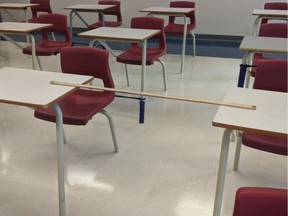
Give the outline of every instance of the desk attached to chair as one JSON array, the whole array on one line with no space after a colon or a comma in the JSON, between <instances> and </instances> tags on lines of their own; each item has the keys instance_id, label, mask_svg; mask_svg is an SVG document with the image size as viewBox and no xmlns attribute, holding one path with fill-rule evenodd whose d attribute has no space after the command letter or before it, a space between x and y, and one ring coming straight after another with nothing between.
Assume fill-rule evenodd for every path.
<instances>
[{"instance_id":1,"label":"desk attached to chair","mask_svg":"<svg viewBox=\"0 0 288 216\"><path fill-rule=\"evenodd\" d=\"M183 17L184 21L184 27L183 36L182 49L181 62L181 66L180 73L182 74L184 70L184 63L186 47L186 42L187 30L188 20L186 16L186 14L188 14L194 11L196 9L194 8L187 8L169 7L148 7L150 8L141 9L140 12L146 12L149 14L146 16L159 15L170 16L174 16ZM194 56L195 54L195 37L194 39Z\"/></svg>"},{"instance_id":2,"label":"desk attached to chair","mask_svg":"<svg viewBox=\"0 0 288 216\"><path fill-rule=\"evenodd\" d=\"M65 194L64 171L64 161L63 126L62 113L60 108L57 104L58 100L75 89L74 87L66 87L53 85L49 83L54 80L60 80L68 82L73 82L81 84L86 84L93 80L93 77L53 72L38 71L6 67L1 69L0 70L0 103L12 104L16 105L25 106L35 109L52 105L56 113L57 149L58 175L58 184L59 206L59 216L65 216Z\"/></svg>"},{"instance_id":3,"label":"desk attached to chair","mask_svg":"<svg viewBox=\"0 0 288 216\"><path fill-rule=\"evenodd\" d=\"M256 105L256 110L248 110L221 106L218 110L211 125L218 127L225 128L222 139L222 143L219 164L217 184L214 206L214 211L213 216L220 216L223 196L225 177L230 140L230 136L233 130L249 131L254 132L268 134L278 136L287 136L288 133L287 128L287 93L268 91L243 88L229 88L223 100L224 101L229 101L237 103L250 104Z\"/></svg>"},{"instance_id":4,"label":"desk attached to chair","mask_svg":"<svg viewBox=\"0 0 288 216\"><path fill-rule=\"evenodd\" d=\"M141 83L141 91L144 92L145 90L146 67L146 56L147 40L160 32L159 30L136 29L128 28L121 28L105 27L101 27L96 29L88 31L78 34L78 36L90 38L91 39L90 46L94 46L93 45L95 41L99 41L101 45L103 45L114 57L118 57L109 46L105 42L105 40L110 41L128 42L132 42L139 43L142 47L142 60ZM139 122L144 124L145 104L145 98L141 97L140 102L140 107Z\"/></svg>"},{"instance_id":5,"label":"desk attached to chair","mask_svg":"<svg viewBox=\"0 0 288 216\"><path fill-rule=\"evenodd\" d=\"M8 36L6 35L8 34L25 35L29 36L31 42L32 50L32 66L34 70L36 67L36 63L35 65L36 59L35 40L33 34L31 34L35 31L38 31L45 28L52 26L51 24L30 23L25 23L9 22L4 22L0 23L0 36L11 42L15 45L21 49L25 48L23 47L17 42Z\"/></svg>"},{"instance_id":6,"label":"desk attached to chair","mask_svg":"<svg viewBox=\"0 0 288 216\"><path fill-rule=\"evenodd\" d=\"M39 4L22 3L1 3L0 6L0 20L2 20L2 15L1 11L3 11L9 15L10 17L16 21L15 17L10 13L9 12L8 10L20 10L24 11L25 17L25 22L28 22L28 9L34 6L36 6Z\"/></svg>"},{"instance_id":7,"label":"desk attached to chair","mask_svg":"<svg viewBox=\"0 0 288 216\"><path fill-rule=\"evenodd\" d=\"M261 9L254 9L252 13L252 15L257 16L257 17L254 22L253 29L253 34L254 36L258 35L259 30L260 28L262 18L263 19L280 20L286 20L287 22L288 16L287 10L279 10Z\"/></svg>"},{"instance_id":8,"label":"desk attached to chair","mask_svg":"<svg viewBox=\"0 0 288 216\"><path fill-rule=\"evenodd\" d=\"M70 6L64 8L72 11L69 13L70 31L70 32L73 37L73 19L76 15L87 27L89 26L85 19L78 13L81 12L99 13L100 16L102 16L102 26L105 26L105 22L104 11L109 8L114 7L116 6L114 5L109 5L91 4L80 4L76 5Z\"/></svg>"},{"instance_id":9,"label":"desk attached to chair","mask_svg":"<svg viewBox=\"0 0 288 216\"><path fill-rule=\"evenodd\" d=\"M253 55L253 53L260 53L281 54L288 54L287 46L287 42L288 42L287 38L279 38L265 37L249 36L245 36L242 41L240 45L239 49L245 51L245 53L242 59L242 60L238 81L238 87L244 87L244 81L247 88L249 84L250 73L247 74L247 68L248 68L252 58L250 59L251 55ZM245 82L245 78L246 76L246 80Z\"/></svg>"}]
</instances>

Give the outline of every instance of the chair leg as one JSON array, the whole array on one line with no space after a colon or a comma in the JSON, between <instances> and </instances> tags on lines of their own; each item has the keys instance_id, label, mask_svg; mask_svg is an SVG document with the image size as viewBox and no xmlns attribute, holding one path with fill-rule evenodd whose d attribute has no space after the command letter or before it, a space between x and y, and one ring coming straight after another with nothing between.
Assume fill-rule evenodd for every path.
<instances>
[{"instance_id":1,"label":"chair leg","mask_svg":"<svg viewBox=\"0 0 288 216\"><path fill-rule=\"evenodd\" d=\"M63 143L66 144L66 137L64 127L63 130Z\"/></svg>"},{"instance_id":2,"label":"chair leg","mask_svg":"<svg viewBox=\"0 0 288 216\"><path fill-rule=\"evenodd\" d=\"M127 85L129 88L130 84L130 80L128 71L128 67L127 64L124 64L126 76Z\"/></svg>"},{"instance_id":3,"label":"chair leg","mask_svg":"<svg viewBox=\"0 0 288 216\"><path fill-rule=\"evenodd\" d=\"M193 40L193 57L197 56L196 55L196 38L194 33L192 31L191 33Z\"/></svg>"},{"instance_id":4,"label":"chair leg","mask_svg":"<svg viewBox=\"0 0 288 216\"><path fill-rule=\"evenodd\" d=\"M114 145L115 151L115 152L119 152L117 141L115 132L113 120L111 116L109 115L107 111L103 110L99 112L103 114L108 118L111 132Z\"/></svg>"},{"instance_id":5,"label":"chair leg","mask_svg":"<svg viewBox=\"0 0 288 216\"><path fill-rule=\"evenodd\" d=\"M166 69L165 64L162 60L158 59L157 61L162 65L163 78L164 86L164 91L167 91L167 82Z\"/></svg>"},{"instance_id":6,"label":"chair leg","mask_svg":"<svg viewBox=\"0 0 288 216\"><path fill-rule=\"evenodd\" d=\"M241 148L242 142L243 132L239 131L237 131L237 140L235 153L234 160L233 170L236 171L238 170L239 163L240 157Z\"/></svg>"},{"instance_id":7,"label":"chair leg","mask_svg":"<svg viewBox=\"0 0 288 216\"><path fill-rule=\"evenodd\" d=\"M56 38L54 32L51 33L53 41L56 41Z\"/></svg>"},{"instance_id":8,"label":"chair leg","mask_svg":"<svg viewBox=\"0 0 288 216\"><path fill-rule=\"evenodd\" d=\"M39 67L42 72L42 68L41 63L39 57L40 56L36 56Z\"/></svg>"},{"instance_id":9,"label":"chair leg","mask_svg":"<svg viewBox=\"0 0 288 216\"><path fill-rule=\"evenodd\" d=\"M100 42L96 41L97 42L93 44L94 49L95 48L99 48L100 46L103 50L107 50L106 49Z\"/></svg>"},{"instance_id":10,"label":"chair leg","mask_svg":"<svg viewBox=\"0 0 288 216\"><path fill-rule=\"evenodd\" d=\"M123 53L125 50L124 44L125 43L121 42L121 47Z\"/></svg>"},{"instance_id":11,"label":"chair leg","mask_svg":"<svg viewBox=\"0 0 288 216\"><path fill-rule=\"evenodd\" d=\"M128 86L129 88L130 84L130 80L128 71L128 67L127 64L124 64L126 76L127 87ZM122 52L126 51L125 50L124 44L122 41L121 46Z\"/></svg>"}]
</instances>

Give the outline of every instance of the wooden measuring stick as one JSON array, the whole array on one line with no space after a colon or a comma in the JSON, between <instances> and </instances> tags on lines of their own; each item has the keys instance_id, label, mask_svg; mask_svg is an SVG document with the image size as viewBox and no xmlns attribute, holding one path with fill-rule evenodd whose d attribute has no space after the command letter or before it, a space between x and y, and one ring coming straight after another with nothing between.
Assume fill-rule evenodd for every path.
<instances>
[{"instance_id":1,"label":"wooden measuring stick","mask_svg":"<svg viewBox=\"0 0 288 216\"><path fill-rule=\"evenodd\" d=\"M217 101L201 99L189 98L182 97L176 96L170 96L158 94L143 92L127 90L118 89L112 88L100 87L89 85L84 85L72 83L63 82L59 81L51 81L50 83L55 85L59 85L73 87L91 89L108 91L113 92L117 92L127 94L138 95L142 96L155 97L159 98L175 100L191 102L202 103L208 104L225 106L237 108L247 109L252 110L256 110L256 105L253 105L236 103L221 101Z\"/></svg>"}]
</instances>

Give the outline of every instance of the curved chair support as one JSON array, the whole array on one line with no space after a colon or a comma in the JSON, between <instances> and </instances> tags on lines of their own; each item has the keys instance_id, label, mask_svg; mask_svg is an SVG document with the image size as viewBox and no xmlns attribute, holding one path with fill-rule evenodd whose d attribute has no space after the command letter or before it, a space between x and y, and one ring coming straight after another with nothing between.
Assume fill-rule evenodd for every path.
<instances>
[{"instance_id":1,"label":"curved chair support","mask_svg":"<svg viewBox=\"0 0 288 216\"><path fill-rule=\"evenodd\" d=\"M258 70L256 74L253 86L254 89L283 92L286 93L288 92L287 82L287 60L281 59L267 59L265 60L261 60L258 65ZM287 137L275 136L267 134L261 134L253 132L244 131L243 134L239 130L237 138L237 144L235 154L234 165L233 170L236 171L238 170L241 147L242 142L246 146L262 151L270 152L270 153L287 156L288 155L287 148Z\"/></svg>"},{"instance_id":2,"label":"curved chair support","mask_svg":"<svg viewBox=\"0 0 288 216\"><path fill-rule=\"evenodd\" d=\"M163 76L164 87L164 91L167 91L167 83L166 68L165 63L160 59L156 60L161 64L162 68Z\"/></svg>"},{"instance_id":3,"label":"curved chair support","mask_svg":"<svg viewBox=\"0 0 288 216\"><path fill-rule=\"evenodd\" d=\"M115 151L115 152L119 152L118 144L117 141L115 132L113 120L112 118L106 110L103 110L98 113L101 113L107 117L109 122L111 132L114 145Z\"/></svg>"}]
</instances>

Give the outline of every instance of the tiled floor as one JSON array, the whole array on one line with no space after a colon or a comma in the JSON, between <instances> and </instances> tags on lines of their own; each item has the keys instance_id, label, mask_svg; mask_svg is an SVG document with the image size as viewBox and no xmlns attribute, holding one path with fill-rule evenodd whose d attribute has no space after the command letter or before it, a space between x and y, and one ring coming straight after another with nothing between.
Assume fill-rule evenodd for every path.
<instances>
[{"instance_id":1,"label":"tiled floor","mask_svg":"<svg viewBox=\"0 0 288 216\"><path fill-rule=\"evenodd\" d=\"M145 124L138 124L138 101L129 99L117 98L107 109L113 116L115 123L120 152L114 154L111 135L106 118L99 114L85 127L65 126L67 141L65 148L66 188L66 206L67 216L200 216L208 216L212 214L221 141L223 129L213 127L211 124L218 107L211 105L174 101L147 97ZM0 104L0 216L54 216L58 215L57 176L55 133L55 125L33 118L33 110L26 107ZM186 57L185 71L183 75L179 74L181 56L169 55L164 58L167 68L169 90L164 94L171 95L220 100L229 86L236 86L240 59L201 57ZM224 195L223 216L232 215L235 191L242 186L259 186L283 188L287 187L287 158L242 147L239 172L232 171L235 143L231 143ZM7 42L1 42L1 51L0 66L31 68L31 59L21 54L20 50ZM130 67L131 77L131 88L126 88L124 67L115 61L111 55L111 68L117 88L139 90L140 76L140 67ZM147 68L147 92L163 93L163 88L159 64ZM59 55L51 57L41 57L43 69L50 71L60 72Z\"/></svg>"}]
</instances>

